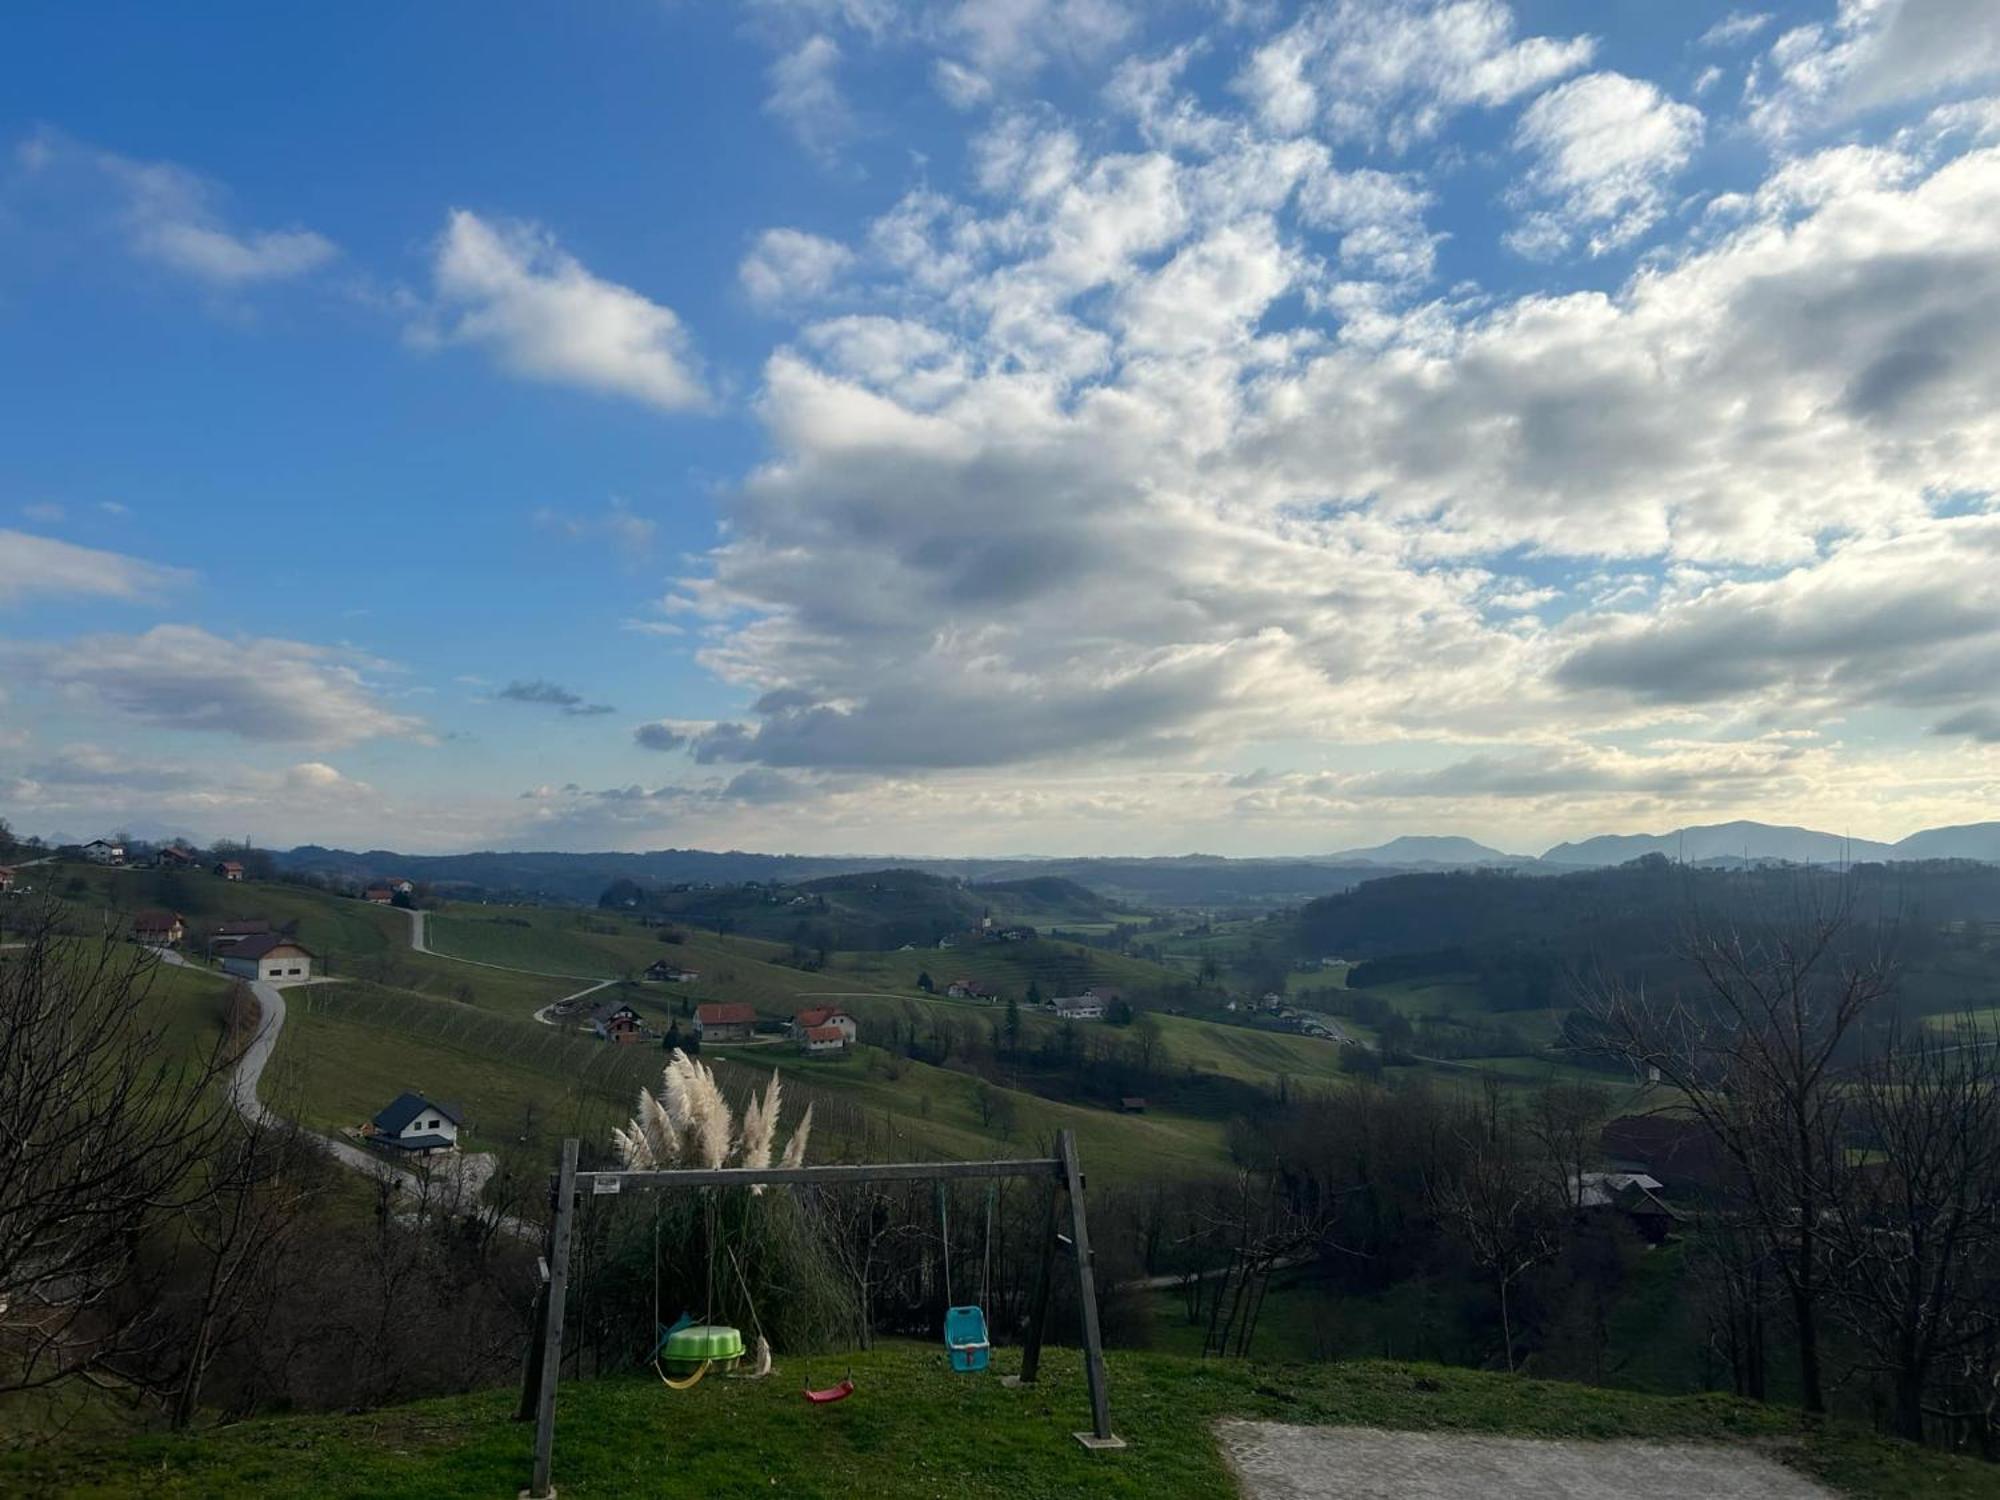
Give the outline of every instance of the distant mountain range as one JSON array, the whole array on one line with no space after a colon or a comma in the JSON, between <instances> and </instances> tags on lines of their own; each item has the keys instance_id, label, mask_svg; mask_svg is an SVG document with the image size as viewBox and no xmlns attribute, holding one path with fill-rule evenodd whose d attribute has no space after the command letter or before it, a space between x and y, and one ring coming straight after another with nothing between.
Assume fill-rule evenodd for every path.
<instances>
[{"instance_id":1,"label":"distant mountain range","mask_svg":"<svg viewBox=\"0 0 2000 1500\"><path fill-rule=\"evenodd\" d=\"M1605 835L1552 847L1540 857L1544 864L1574 867L1615 865L1653 853L1692 863L1719 861L1776 861L1823 864L1953 858L2000 862L2000 821L1919 831L1891 844L1791 826L1774 826L1746 820L1722 824L1684 827L1659 834Z\"/></svg>"},{"instance_id":2,"label":"distant mountain range","mask_svg":"<svg viewBox=\"0 0 2000 1500\"><path fill-rule=\"evenodd\" d=\"M465 894L520 895L590 904L614 878L654 886L689 883L787 882L902 867L978 884L1048 877L1066 879L1116 899L1151 907L1269 910L1334 893L1398 872L1496 867L1533 875L1620 864L1652 853L1693 864L1781 862L1826 864L1927 859L1969 859L2000 864L2000 821L1924 830L1890 845L1802 828L1741 821L1636 835L1605 835L1556 845L1539 857L1516 855L1458 836L1403 836L1378 845L1309 858L1231 858L1198 854L1170 857L900 859L886 856L820 857L672 849L633 853L483 852L435 856L303 846L276 856L288 868L356 881L400 874Z\"/></svg>"},{"instance_id":3,"label":"distant mountain range","mask_svg":"<svg viewBox=\"0 0 2000 1500\"><path fill-rule=\"evenodd\" d=\"M1455 836L1402 836L1380 845L1342 850L1328 857L1331 862L1358 862L1402 866L1444 865L1453 867L1514 864L1530 860L1531 856L1511 855L1467 838Z\"/></svg>"}]
</instances>

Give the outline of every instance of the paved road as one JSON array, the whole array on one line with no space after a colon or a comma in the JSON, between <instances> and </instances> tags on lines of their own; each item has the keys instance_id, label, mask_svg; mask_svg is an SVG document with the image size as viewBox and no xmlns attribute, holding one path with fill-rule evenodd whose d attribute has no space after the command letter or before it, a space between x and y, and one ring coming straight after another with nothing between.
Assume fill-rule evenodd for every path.
<instances>
[{"instance_id":1,"label":"paved road","mask_svg":"<svg viewBox=\"0 0 2000 1500\"><path fill-rule=\"evenodd\" d=\"M520 973L543 977L581 980L590 977L521 969L439 953L429 947L427 941L427 913L414 909L405 909L411 924L411 946L414 951L454 962L512 973ZM549 1025L559 1024L551 1013L556 1007L588 996L617 982L614 978L592 981L583 989L550 1002L532 1013L534 1020Z\"/></svg>"},{"instance_id":2,"label":"paved road","mask_svg":"<svg viewBox=\"0 0 2000 1500\"><path fill-rule=\"evenodd\" d=\"M1218 1424L1218 1435L1247 1500L1487 1500L1622 1500L1634 1496L1698 1496L1716 1500L1834 1500L1832 1493L1750 1447L1682 1443L1563 1441L1360 1428L1312 1427L1230 1420Z\"/></svg>"},{"instance_id":3,"label":"paved road","mask_svg":"<svg viewBox=\"0 0 2000 1500\"><path fill-rule=\"evenodd\" d=\"M262 1076L273 1055L287 1017L284 987L261 981L248 985L259 1006L258 1028L245 1049L229 1082L230 1103L252 1124L280 1125L285 1122L258 1097ZM303 1134L340 1163L374 1179L394 1179L415 1194L423 1188L419 1175L338 1137L301 1129ZM475 1201L497 1167L497 1160L488 1153L474 1153L447 1159L435 1171L448 1166L458 1173L467 1196ZM543 1236L540 1227L512 1216L503 1216L498 1223L503 1232L537 1244ZM163 962L176 967L199 968L173 949L150 948Z\"/></svg>"}]
</instances>

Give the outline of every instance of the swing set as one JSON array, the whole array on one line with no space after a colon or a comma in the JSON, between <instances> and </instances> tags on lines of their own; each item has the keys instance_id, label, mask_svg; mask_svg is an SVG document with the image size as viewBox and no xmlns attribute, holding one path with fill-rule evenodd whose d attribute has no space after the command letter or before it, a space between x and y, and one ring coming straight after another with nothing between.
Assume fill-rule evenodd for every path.
<instances>
[{"instance_id":1,"label":"swing set","mask_svg":"<svg viewBox=\"0 0 2000 1500\"><path fill-rule=\"evenodd\" d=\"M527 1500L550 1498L556 1403L576 1201L579 1195L604 1196L630 1191L937 1181L947 1303L952 1303L948 1204L945 1183L981 1179L989 1181L979 1303L948 1306L943 1335L954 1372L983 1372L990 1364L991 1344L984 1307L989 1289L993 1213L999 1179L1026 1178L1048 1183L1046 1226L1018 1376L1003 1383L1031 1388L1036 1384L1058 1249L1068 1248L1075 1264L1092 1428L1073 1434L1088 1449L1118 1449L1126 1444L1113 1434L1084 1198L1084 1179L1072 1131L1058 1131L1054 1157L1004 1160L748 1168L579 1172L579 1141L565 1139L556 1178L541 1313L526 1364L518 1419L536 1422L533 1472ZM658 1219L655 1223L655 1372L673 1390L691 1389L717 1363L742 1357L741 1335L735 1330L695 1324L687 1313L672 1328L658 1322ZM833 1387L804 1390L806 1401L823 1406L850 1398L857 1390L851 1374ZM768 1372L768 1345L759 1333L759 1374ZM1058 1233L1059 1210L1068 1201L1069 1234ZM690 1366L676 1378L660 1367L662 1361ZM713 1297L712 1244L708 1294Z\"/></svg>"}]
</instances>

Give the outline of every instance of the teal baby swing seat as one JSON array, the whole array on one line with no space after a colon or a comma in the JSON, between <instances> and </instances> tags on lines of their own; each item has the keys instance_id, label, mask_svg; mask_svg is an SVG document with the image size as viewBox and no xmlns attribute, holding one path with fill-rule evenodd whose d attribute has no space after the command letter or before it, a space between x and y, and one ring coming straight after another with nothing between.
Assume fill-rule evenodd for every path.
<instances>
[{"instance_id":1,"label":"teal baby swing seat","mask_svg":"<svg viewBox=\"0 0 2000 1500\"><path fill-rule=\"evenodd\" d=\"M953 1370L960 1373L978 1373L988 1369L991 1348L985 1315L981 1307L974 1305L948 1307L945 1315L944 1336Z\"/></svg>"}]
</instances>

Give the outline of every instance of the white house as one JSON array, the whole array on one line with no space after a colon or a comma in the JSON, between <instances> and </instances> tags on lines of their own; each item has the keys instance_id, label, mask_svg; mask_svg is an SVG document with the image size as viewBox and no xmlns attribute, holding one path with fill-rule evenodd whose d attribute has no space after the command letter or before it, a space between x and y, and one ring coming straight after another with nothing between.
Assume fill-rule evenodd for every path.
<instances>
[{"instance_id":1,"label":"white house","mask_svg":"<svg viewBox=\"0 0 2000 1500\"><path fill-rule=\"evenodd\" d=\"M1086 994L1072 997L1058 997L1050 1002L1051 1009L1059 1018L1067 1020L1093 1020L1102 1018L1105 1011L1105 1002L1093 995Z\"/></svg>"},{"instance_id":2,"label":"white house","mask_svg":"<svg viewBox=\"0 0 2000 1500\"><path fill-rule=\"evenodd\" d=\"M810 1042L814 1033L831 1028L841 1033L841 1046L850 1045L858 1040L858 1024L852 1016L837 1007L818 1007L797 1012L788 1028L788 1034L793 1041ZM810 1046L807 1050L828 1050Z\"/></svg>"},{"instance_id":3,"label":"white house","mask_svg":"<svg viewBox=\"0 0 2000 1500\"><path fill-rule=\"evenodd\" d=\"M125 851L122 845L98 839L82 846L81 851L82 857L91 862L104 865L122 865L125 860Z\"/></svg>"},{"instance_id":4,"label":"white house","mask_svg":"<svg viewBox=\"0 0 2000 1500\"><path fill-rule=\"evenodd\" d=\"M313 955L301 944L280 934L265 934L246 938L222 955L222 967L227 974L255 981L281 983L299 982L311 978Z\"/></svg>"},{"instance_id":5,"label":"white house","mask_svg":"<svg viewBox=\"0 0 2000 1500\"><path fill-rule=\"evenodd\" d=\"M377 1144L412 1153L423 1154L456 1149L461 1116L458 1106L436 1102L416 1093L405 1092L375 1116L365 1133Z\"/></svg>"}]
</instances>

